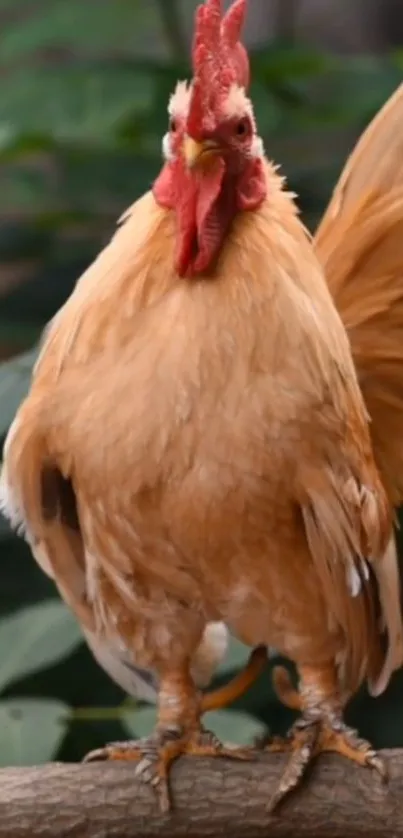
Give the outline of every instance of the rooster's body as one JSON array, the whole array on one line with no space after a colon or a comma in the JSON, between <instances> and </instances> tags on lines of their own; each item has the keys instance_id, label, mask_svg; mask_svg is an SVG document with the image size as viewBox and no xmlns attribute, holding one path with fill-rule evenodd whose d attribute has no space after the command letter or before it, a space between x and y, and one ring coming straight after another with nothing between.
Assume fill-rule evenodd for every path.
<instances>
[{"instance_id":1,"label":"rooster's body","mask_svg":"<svg viewBox=\"0 0 403 838\"><path fill-rule=\"evenodd\" d=\"M39 562L52 576L89 635L129 651L138 665L157 672L160 681L158 734L147 743L109 748L111 757L145 756L146 774L153 759L169 761L178 753L226 753L200 726L200 704L190 671L207 624L220 620L248 646L273 646L296 662L300 675L304 724L295 731L299 764L319 748L335 748L362 762L380 766L369 745L360 741L341 721L342 706L366 678L373 692L381 691L402 659L402 630L392 524L393 507L374 457L367 415L347 335L308 236L278 173L265 159L245 92L246 76L238 39L244 0L233 5L221 58L214 53L221 36L218 0L208 0L198 13L194 88L179 87L170 104L170 134L164 144L167 163L154 188L130 209L115 237L82 278L46 334L29 395L20 408L6 444L3 482L6 512L24 531ZM281 794L294 784L299 768L294 765L281 786ZM206 67L214 90L211 99L201 84ZM214 127L217 109L225 123Z\"/></svg>"}]
</instances>

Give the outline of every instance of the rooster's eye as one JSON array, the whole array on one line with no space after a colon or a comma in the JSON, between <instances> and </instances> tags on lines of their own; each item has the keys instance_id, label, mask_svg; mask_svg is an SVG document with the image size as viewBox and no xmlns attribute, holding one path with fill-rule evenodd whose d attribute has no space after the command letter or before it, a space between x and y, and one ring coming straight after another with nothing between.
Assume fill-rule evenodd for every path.
<instances>
[{"instance_id":1,"label":"rooster's eye","mask_svg":"<svg viewBox=\"0 0 403 838\"><path fill-rule=\"evenodd\" d=\"M248 133L249 127L249 123L247 119L243 118L237 122L235 129L236 135L240 137L244 136Z\"/></svg>"},{"instance_id":2,"label":"rooster's eye","mask_svg":"<svg viewBox=\"0 0 403 838\"><path fill-rule=\"evenodd\" d=\"M173 133L175 133L177 129L177 123L175 119L173 118L171 118L169 124L169 130Z\"/></svg>"}]
</instances>

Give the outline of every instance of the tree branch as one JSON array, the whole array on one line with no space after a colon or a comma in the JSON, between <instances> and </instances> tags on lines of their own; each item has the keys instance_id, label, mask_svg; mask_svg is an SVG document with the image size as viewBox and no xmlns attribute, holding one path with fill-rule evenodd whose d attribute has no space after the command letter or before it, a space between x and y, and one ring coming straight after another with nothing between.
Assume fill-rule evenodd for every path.
<instances>
[{"instance_id":1,"label":"tree branch","mask_svg":"<svg viewBox=\"0 0 403 838\"><path fill-rule=\"evenodd\" d=\"M171 771L175 812L162 818L158 813L152 791L135 778L133 763L104 763L80 765L54 764L32 768L0 769L0 838L101 838L180 838L218 838L225 835L234 838L348 838L361 836L397 838L403 834L403 749L383 753L390 767L390 782L386 788L370 769L359 768L336 756L321 756L304 786L287 800L276 815L268 816L265 806L284 766L284 757L275 755L265 755L250 763L184 758L178 761Z\"/></svg>"}]
</instances>

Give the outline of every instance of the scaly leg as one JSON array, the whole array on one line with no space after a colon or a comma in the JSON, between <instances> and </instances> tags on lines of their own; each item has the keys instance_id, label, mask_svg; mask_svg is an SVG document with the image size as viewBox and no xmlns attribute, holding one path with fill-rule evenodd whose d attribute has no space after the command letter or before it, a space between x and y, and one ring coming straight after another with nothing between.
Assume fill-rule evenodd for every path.
<instances>
[{"instance_id":1,"label":"scaly leg","mask_svg":"<svg viewBox=\"0 0 403 838\"><path fill-rule=\"evenodd\" d=\"M161 675L158 702L157 724L155 730L149 737L133 741L112 743L103 748L91 752L85 757L84 762L103 760L137 761L136 775L154 787L162 812L167 812L171 807L168 783L170 766L177 757L184 754L208 757L228 757L234 759L253 759L253 750L229 745L224 746L213 734L203 729L200 720L202 709L202 700L190 676L187 665L180 670L167 672Z\"/></svg>"},{"instance_id":2,"label":"scaly leg","mask_svg":"<svg viewBox=\"0 0 403 838\"><path fill-rule=\"evenodd\" d=\"M299 784L309 763L319 754L325 752L335 752L362 766L369 766L377 770L383 780L387 777L386 767L369 743L359 737L356 731L348 727L343 721L336 671L333 665L322 668L300 667L300 693L293 689L285 670L281 668L275 674L276 691L286 704L294 709L301 708L303 716L292 727L285 739L277 737L263 747L270 752L291 752L290 758L278 787L269 803L269 810L273 811L283 798Z\"/></svg>"}]
</instances>

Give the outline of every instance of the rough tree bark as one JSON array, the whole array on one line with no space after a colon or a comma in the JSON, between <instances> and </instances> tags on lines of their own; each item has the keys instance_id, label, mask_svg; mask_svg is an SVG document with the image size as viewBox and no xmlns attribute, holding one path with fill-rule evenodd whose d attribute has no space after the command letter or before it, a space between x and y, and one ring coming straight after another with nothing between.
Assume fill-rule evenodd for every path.
<instances>
[{"instance_id":1,"label":"rough tree bark","mask_svg":"<svg viewBox=\"0 0 403 838\"><path fill-rule=\"evenodd\" d=\"M104 763L81 765L55 764L34 768L0 769L0 838L135 838L222 838L287 838L358 838L365 835L371 838L401 838L403 831L403 750L384 752L390 769L389 785L385 786L369 769L358 768L337 756L324 756L319 759L304 787L289 798L276 815L268 816L265 805L284 765L283 756L265 755L250 763L185 758L178 761L171 772L175 812L162 818L158 813L152 792L135 779L133 765Z\"/></svg>"}]
</instances>

